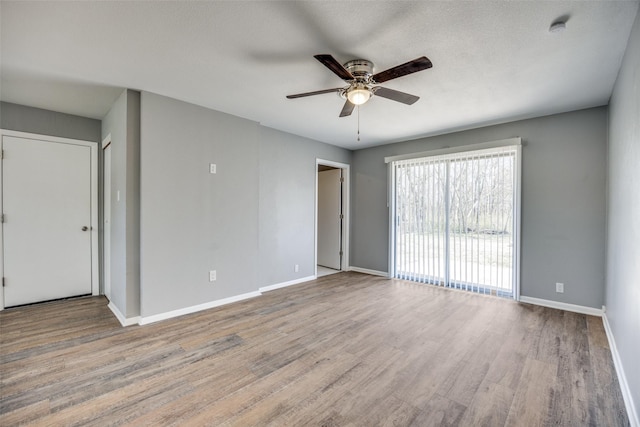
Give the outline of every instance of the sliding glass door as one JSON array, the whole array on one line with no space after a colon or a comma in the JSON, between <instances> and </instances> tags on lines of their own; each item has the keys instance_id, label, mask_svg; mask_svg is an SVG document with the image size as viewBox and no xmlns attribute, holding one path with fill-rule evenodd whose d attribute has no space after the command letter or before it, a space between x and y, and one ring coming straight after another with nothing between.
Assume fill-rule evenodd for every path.
<instances>
[{"instance_id":1,"label":"sliding glass door","mask_svg":"<svg viewBox=\"0 0 640 427\"><path fill-rule=\"evenodd\" d=\"M432 284L506 296L514 296L516 292L517 274L517 240L518 184L517 174L519 146L508 146L490 149L401 160L392 162L393 189L394 196L392 217L394 221L393 263L394 277Z\"/></svg>"}]
</instances>

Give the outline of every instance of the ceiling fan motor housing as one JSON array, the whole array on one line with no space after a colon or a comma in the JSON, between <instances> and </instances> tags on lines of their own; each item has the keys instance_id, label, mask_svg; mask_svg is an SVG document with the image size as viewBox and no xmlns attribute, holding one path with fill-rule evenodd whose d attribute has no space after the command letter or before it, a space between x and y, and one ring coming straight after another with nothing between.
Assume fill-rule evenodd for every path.
<instances>
[{"instance_id":1,"label":"ceiling fan motor housing","mask_svg":"<svg viewBox=\"0 0 640 427\"><path fill-rule=\"evenodd\" d=\"M355 78L358 82L369 83L370 78L373 74L373 63L370 61L362 59L357 59L348 62L344 64L344 68L348 70Z\"/></svg>"},{"instance_id":2,"label":"ceiling fan motor housing","mask_svg":"<svg viewBox=\"0 0 640 427\"><path fill-rule=\"evenodd\" d=\"M370 61L362 59L350 60L342 66L356 79L350 83L350 85L338 93L343 98L348 99L349 93L355 90L365 90L369 92L369 96L373 95L370 85L372 82L371 77L373 74L373 63Z\"/></svg>"}]
</instances>

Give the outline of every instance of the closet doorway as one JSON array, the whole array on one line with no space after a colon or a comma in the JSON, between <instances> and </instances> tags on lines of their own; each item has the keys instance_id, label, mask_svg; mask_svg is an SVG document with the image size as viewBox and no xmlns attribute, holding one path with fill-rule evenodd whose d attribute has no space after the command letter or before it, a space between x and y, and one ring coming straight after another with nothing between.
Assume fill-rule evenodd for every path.
<instances>
[{"instance_id":1,"label":"closet doorway","mask_svg":"<svg viewBox=\"0 0 640 427\"><path fill-rule=\"evenodd\" d=\"M319 277L347 270L348 262L347 250L348 242L348 185L349 165L318 159L316 163L316 276Z\"/></svg>"}]
</instances>

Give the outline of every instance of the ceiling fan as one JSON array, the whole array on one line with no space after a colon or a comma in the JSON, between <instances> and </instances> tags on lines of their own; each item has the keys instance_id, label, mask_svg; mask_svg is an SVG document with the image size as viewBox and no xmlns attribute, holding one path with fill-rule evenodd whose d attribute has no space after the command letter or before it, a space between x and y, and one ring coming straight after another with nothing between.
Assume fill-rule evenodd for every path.
<instances>
[{"instance_id":1,"label":"ceiling fan","mask_svg":"<svg viewBox=\"0 0 640 427\"><path fill-rule=\"evenodd\" d=\"M370 61L362 59L353 60L341 65L331 54L322 54L313 56L336 75L349 84L345 87L329 89L290 95L286 98L292 99L328 93L337 93L346 100L339 117L350 116L356 105L362 105L374 95L410 105L416 102L420 97L413 95L376 85L400 77L431 68L432 64L430 60L424 56L375 74L373 72L374 64Z\"/></svg>"}]
</instances>

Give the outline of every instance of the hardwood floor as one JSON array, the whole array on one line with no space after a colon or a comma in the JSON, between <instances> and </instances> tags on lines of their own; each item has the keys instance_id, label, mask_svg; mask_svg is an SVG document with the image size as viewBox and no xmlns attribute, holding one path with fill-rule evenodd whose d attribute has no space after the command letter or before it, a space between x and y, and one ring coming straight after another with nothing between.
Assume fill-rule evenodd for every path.
<instances>
[{"instance_id":1,"label":"hardwood floor","mask_svg":"<svg viewBox=\"0 0 640 427\"><path fill-rule=\"evenodd\" d=\"M261 297L149 325L122 328L107 308L107 300L101 297L56 302L1 311L1 368L0 424L4 426L24 424L49 426L98 425L350 426L586 426L629 426L601 319L502 299L355 273L339 273L300 285L266 293Z\"/></svg>"}]
</instances>

